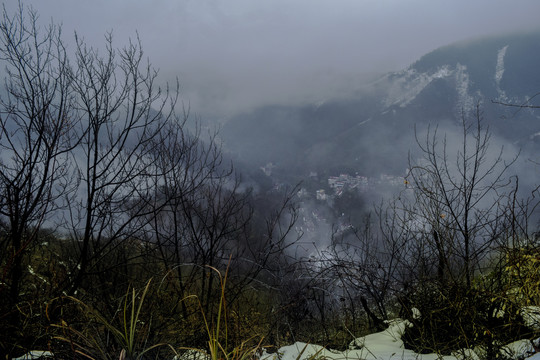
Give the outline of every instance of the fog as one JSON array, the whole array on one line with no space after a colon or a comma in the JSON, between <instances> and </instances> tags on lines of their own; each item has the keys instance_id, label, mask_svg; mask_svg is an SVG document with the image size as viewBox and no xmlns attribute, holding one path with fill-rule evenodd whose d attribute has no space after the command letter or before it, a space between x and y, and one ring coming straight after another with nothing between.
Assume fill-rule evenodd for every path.
<instances>
[{"instance_id":1,"label":"fog","mask_svg":"<svg viewBox=\"0 0 540 360\"><path fill-rule=\"evenodd\" d=\"M138 35L151 62L160 72L162 81L173 81L177 76L182 87L182 96L195 112L204 116L229 116L264 104L292 104L317 101L346 95L373 74L404 68L422 55L442 45L465 39L492 34L530 29L537 26L540 2L534 0L506 1L502 0L456 1L410 0L280 0L264 1L242 0L163 0L159 1L125 0L68 1L56 0L28 0L23 3L32 6L39 12L43 25L51 20L62 24L66 41L71 42L75 30L92 45L101 46L106 31L114 31L116 45L120 46ZM10 1L3 4L10 12L16 8L16 1Z\"/></svg>"},{"instance_id":2,"label":"fog","mask_svg":"<svg viewBox=\"0 0 540 360\"><path fill-rule=\"evenodd\" d=\"M99 48L103 47L105 34L112 31L116 48L138 37L151 64L160 71L159 80L162 84L179 80L182 101L189 106L191 112L205 119L224 119L266 105L297 105L321 103L326 100L347 98L380 74L404 69L425 54L443 45L484 36L538 29L539 0L506 1L360 0L164 0L158 1L126 0L92 1L29 0L23 3L31 6L38 12L42 26L52 22L62 24L65 43L72 52L75 32L90 45ZM253 118L270 123L268 132L277 127L286 128L291 138L286 139L279 133L269 135L247 130L243 123L232 131L230 143L246 137L254 143L240 149L241 169L251 167L262 177L258 169L268 163L275 163L282 175L264 180L268 183L290 181L292 186L297 180L283 175L296 169L298 178L322 170L315 165L328 167L302 201L298 231L304 233L302 254L325 247L338 227L360 222L360 215L347 213L356 210L350 205L346 210L338 211L315 196L316 189L328 188L328 176L339 176L345 163L336 164L341 155L347 155L347 170L368 177L374 184L381 174L404 176L408 167L407 156L411 151L415 162L418 149L410 124L418 120L415 113L402 112L394 123L392 115L359 113L341 104L316 114L315 110L298 109L257 113ZM399 187L373 184L362 193L358 212L371 209L384 196L388 198L405 188L402 180ZM532 153L523 152L508 175L519 172L523 189L534 188L536 168ZM459 129L453 123L440 125L439 134L447 138L449 155L455 155L462 140ZM494 135L491 140L494 157L504 145L504 160L509 161L518 151L517 147ZM338 131L330 126L315 126L313 122L301 121L316 116L321 124L330 124L337 116L344 127ZM17 10L17 3L3 2L9 14ZM393 132L382 125L385 121L395 127L392 139L386 137ZM475 104L475 94L468 92L467 82L465 97ZM419 136L422 140L427 127L418 126ZM400 87L396 91L398 100L407 90ZM258 159L260 153L278 158ZM339 152L344 143L353 150ZM427 112L422 120L428 123L431 115ZM257 190L259 183L246 181ZM380 80L378 87L392 85ZM301 150L299 140L308 138ZM273 124L276 113L283 118ZM292 160L284 165L278 161L282 159Z\"/></svg>"}]
</instances>

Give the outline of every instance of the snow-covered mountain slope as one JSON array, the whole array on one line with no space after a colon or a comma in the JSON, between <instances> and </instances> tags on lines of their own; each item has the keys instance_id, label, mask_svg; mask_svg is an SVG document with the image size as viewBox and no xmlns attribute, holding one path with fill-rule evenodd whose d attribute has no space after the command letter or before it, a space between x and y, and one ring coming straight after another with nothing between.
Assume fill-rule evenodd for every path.
<instances>
[{"instance_id":1,"label":"snow-covered mountain slope","mask_svg":"<svg viewBox=\"0 0 540 360\"><path fill-rule=\"evenodd\" d=\"M540 112L524 109L520 111L494 103L499 102L522 104L540 91L540 32L486 38L442 47L427 54L404 70L384 75L371 84L359 84L359 88L365 89L352 99L319 102L316 106L279 106L267 107L230 119L223 128L222 134L225 147L253 169L271 162L276 166L276 172L296 173L301 177L314 171L323 172L356 171L368 176L378 172L393 173L404 171L409 150L415 148L414 127L421 128L429 124L444 124L451 126L460 123L462 116L469 117L479 104L486 122L496 137L532 151L536 151L538 136L531 136L540 132Z\"/></svg>"}]
</instances>

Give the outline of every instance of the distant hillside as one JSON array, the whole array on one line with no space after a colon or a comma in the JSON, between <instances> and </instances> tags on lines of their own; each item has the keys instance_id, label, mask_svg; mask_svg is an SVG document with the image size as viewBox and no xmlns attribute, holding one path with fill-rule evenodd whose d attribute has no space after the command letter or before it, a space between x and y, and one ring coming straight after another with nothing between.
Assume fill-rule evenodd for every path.
<instances>
[{"instance_id":1,"label":"distant hillside","mask_svg":"<svg viewBox=\"0 0 540 360\"><path fill-rule=\"evenodd\" d=\"M334 174L345 171L372 175L380 173L401 173L406 169L408 152L416 147L414 140L414 127L423 128L428 124L445 124L451 126L458 123L461 115L470 113L480 101L486 121L494 135L533 152L538 151L535 134L540 132L539 113L496 105L493 101L521 103L540 91L540 32L486 38L445 46L427 54L403 71L386 74L368 86L370 90L354 99L329 101L311 106L269 106L229 119L223 127L221 134L225 147L240 164L255 171L271 161L275 166L275 172L301 179L311 172Z\"/></svg>"}]
</instances>

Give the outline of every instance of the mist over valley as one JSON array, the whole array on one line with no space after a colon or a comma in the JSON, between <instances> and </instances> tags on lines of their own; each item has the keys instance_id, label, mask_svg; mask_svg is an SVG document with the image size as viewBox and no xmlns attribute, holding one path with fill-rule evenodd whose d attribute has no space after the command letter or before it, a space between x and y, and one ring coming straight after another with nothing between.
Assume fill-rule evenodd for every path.
<instances>
[{"instance_id":1,"label":"mist over valley","mask_svg":"<svg viewBox=\"0 0 540 360\"><path fill-rule=\"evenodd\" d=\"M343 99L335 98L307 105L280 105L266 106L228 118L222 122L219 135L225 151L234 161L247 183L252 183L256 191L271 191L274 187L300 185L308 225L300 226L311 229L312 240L321 234L317 244L328 243L329 227L350 224L351 214L358 226L359 213L373 211L373 205L404 190L409 161L420 155L417 140L422 142L429 127L437 128L451 146L450 157L461 140L460 127L462 119L473 122L477 111L481 112L482 124L491 131L490 151L497 153L502 146L507 158L520 154L509 175L518 175L525 193L532 191L537 180L540 121L538 111L533 108L521 108L506 106L502 104L534 105L540 78L540 72L535 64L540 63L540 32L528 32L475 39L444 46L425 55L403 70L385 74L365 83L358 84L358 90ZM322 210L328 206L332 209L335 201L339 202L344 193L356 198L338 211Z\"/></svg>"}]
</instances>

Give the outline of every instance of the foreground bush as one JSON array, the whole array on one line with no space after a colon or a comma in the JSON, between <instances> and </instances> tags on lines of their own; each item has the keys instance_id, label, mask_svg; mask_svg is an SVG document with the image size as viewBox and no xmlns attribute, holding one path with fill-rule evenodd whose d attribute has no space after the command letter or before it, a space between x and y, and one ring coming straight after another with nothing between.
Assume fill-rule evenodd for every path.
<instances>
[{"instance_id":1,"label":"foreground bush","mask_svg":"<svg viewBox=\"0 0 540 360\"><path fill-rule=\"evenodd\" d=\"M406 347L420 353L430 353L434 352L446 355L461 349L479 347L484 348L489 357L498 354L501 347L513 341L533 336L534 331L525 325L518 305L502 298L492 297L492 294L476 288L454 286L447 289L422 289L413 300L419 311L415 316L410 318L412 326L406 330L403 339Z\"/></svg>"},{"instance_id":2,"label":"foreground bush","mask_svg":"<svg viewBox=\"0 0 540 360\"><path fill-rule=\"evenodd\" d=\"M460 349L469 348L480 348L488 359L502 357L500 350L503 346L519 339L534 339L539 334L538 318L531 314L531 309L538 309L540 295L538 262L539 250L529 249L505 249L496 265L489 274L477 277L470 288L463 283L444 284L434 281L425 281L411 298L411 310L414 306L418 311L409 311L408 321L413 325L405 331L403 338L406 347L421 353L437 352L443 354L449 354Z\"/></svg>"}]
</instances>

